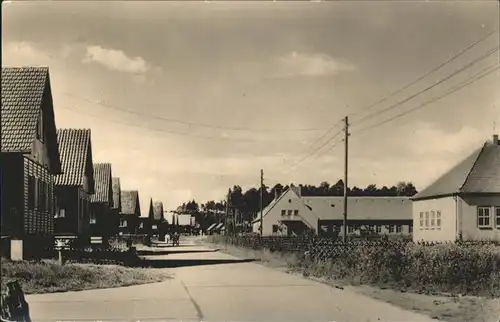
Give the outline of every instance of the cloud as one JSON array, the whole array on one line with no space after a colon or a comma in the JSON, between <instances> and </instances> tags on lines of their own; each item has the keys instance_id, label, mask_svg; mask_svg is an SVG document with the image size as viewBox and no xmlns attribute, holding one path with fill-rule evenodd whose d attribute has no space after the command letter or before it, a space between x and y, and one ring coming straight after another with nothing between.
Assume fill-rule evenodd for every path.
<instances>
[{"instance_id":1,"label":"cloud","mask_svg":"<svg viewBox=\"0 0 500 322\"><path fill-rule=\"evenodd\" d=\"M306 76L312 77L317 76L335 75L340 72L354 70L353 66L347 63L341 62L325 54L318 53L316 54L311 54L299 53L295 51L284 56L277 58L277 66L276 77L283 77Z\"/></svg>"},{"instance_id":2,"label":"cloud","mask_svg":"<svg viewBox=\"0 0 500 322\"><path fill-rule=\"evenodd\" d=\"M415 132L415 138L412 143L413 154L422 157L431 157L446 156L454 158L473 150L486 140L485 133L475 128L471 127L465 126L454 132L447 132L430 123L420 123Z\"/></svg>"},{"instance_id":3,"label":"cloud","mask_svg":"<svg viewBox=\"0 0 500 322\"><path fill-rule=\"evenodd\" d=\"M3 65L14 66L23 66L27 65L32 66L37 66L46 65L56 58L55 54L46 52L29 42L19 41L14 42L9 42L3 45L2 60L3 58ZM28 64L25 62L29 62Z\"/></svg>"},{"instance_id":4,"label":"cloud","mask_svg":"<svg viewBox=\"0 0 500 322\"><path fill-rule=\"evenodd\" d=\"M88 46L86 49L86 54L83 62L88 63L94 62L102 65L109 70L135 74L144 73L150 70L151 68L150 64L140 57L130 57L120 50L104 48L100 46Z\"/></svg>"}]
</instances>

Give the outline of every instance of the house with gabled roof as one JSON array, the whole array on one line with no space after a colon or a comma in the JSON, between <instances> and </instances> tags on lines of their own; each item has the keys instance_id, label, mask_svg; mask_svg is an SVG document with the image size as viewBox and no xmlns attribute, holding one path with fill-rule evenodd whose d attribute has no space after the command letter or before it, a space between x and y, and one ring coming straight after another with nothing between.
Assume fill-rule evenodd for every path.
<instances>
[{"instance_id":1,"label":"house with gabled roof","mask_svg":"<svg viewBox=\"0 0 500 322\"><path fill-rule=\"evenodd\" d=\"M124 234L136 234L138 231L138 225L141 214L138 190L121 190L121 208L119 220L119 233Z\"/></svg>"},{"instance_id":2,"label":"house with gabled roof","mask_svg":"<svg viewBox=\"0 0 500 322\"><path fill-rule=\"evenodd\" d=\"M414 241L444 241L493 239L500 240L500 147L498 135L494 135L492 140L485 143L423 190L413 197L413 219L415 228L413 236Z\"/></svg>"},{"instance_id":3,"label":"house with gabled roof","mask_svg":"<svg viewBox=\"0 0 500 322\"><path fill-rule=\"evenodd\" d=\"M53 242L55 205L54 200L54 189L55 176L62 173L60 156L57 141L54 111L49 73L49 69L45 67L2 67L1 88L1 153L0 157L1 171L1 230L2 240L8 240L10 257L14 259L28 258L39 253L37 247L44 248Z\"/></svg>"},{"instance_id":4,"label":"house with gabled roof","mask_svg":"<svg viewBox=\"0 0 500 322\"><path fill-rule=\"evenodd\" d=\"M102 238L102 243L107 244L109 237L111 237L114 231L113 227L114 223L112 210L114 205L112 181L112 168L110 163L94 163L93 167L94 167L95 193L91 196L90 229L92 237L98 237Z\"/></svg>"},{"instance_id":5,"label":"house with gabled roof","mask_svg":"<svg viewBox=\"0 0 500 322\"><path fill-rule=\"evenodd\" d=\"M300 186L291 185L288 189L279 195L275 196L274 200L263 210L263 235L285 235L290 236L311 233L322 235L343 235L343 197L335 196L302 196ZM347 229L349 235L357 235L366 232L383 235L411 235L413 228L412 209L410 197L352 197L348 198L348 212ZM260 213L253 222L253 232L260 233Z\"/></svg>"},{"instance_id":6,"label":"house with gabled roof","mask_svg":"<svg viewBox=\"0 0 500 322\"><path fill-rule=\"evenodd\" d=\"M55 234L60 238L76 238L81 246L90 244L90 201L91 197L95 192L94 173L92 156L91 133L91 129L57 129L57 135L58 143L61 155L63 174L56 176L56 197L58 210L55 217Z\"/></svg>"}]
</instances>

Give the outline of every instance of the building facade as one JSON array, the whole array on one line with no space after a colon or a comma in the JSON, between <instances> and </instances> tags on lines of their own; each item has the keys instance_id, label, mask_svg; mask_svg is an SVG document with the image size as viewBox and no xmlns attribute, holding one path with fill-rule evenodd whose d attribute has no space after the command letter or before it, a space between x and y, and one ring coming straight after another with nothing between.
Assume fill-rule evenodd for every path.
<instances>
[{"instance_id":1,"label":"building facade","mask_svg":"<svg viewBox=\"0 0 500 322\"><path fill-rule=\"evenodd\" d=\"M263 235L280 235L291 236L309 233L328 236L343 236L343 197L331 196L301 196L300 187L292 186L277 197L263 210ZM348 197L348 208L347 229L349 235L373 234L400 235L411 235L413 231L412 209L410 197ZM260 215L253 222L253 232L260 233Z\"/></svg>"},{"instance_id":2,"label":"building facade","mask_svg":"<svg viewBox=\"0 0 500 322\"><path fill-rule=\"evenodd\" d=\"M57 209L55 217L55 235L59 238L69 238L76 239L80 246L85 246L90 244L90 212L91 214L90 201L91 197L95 192L94 173L92 157L91 132L90 129L58 129L57 132L58 143L61 154L61 158L63 174L56 176L56 191Z\"/></svg>"},{"instance_id":3,"label":"building facade","mask_svg":"<svg viewBox=\"0 0 500 322\"><path fill-rule=\"evenodd\" d=\"M1 145L0 165L1 169L1 228L2 242L7 245L6 255L14 259L25 259L37 256L43 248L48 247L53 243L55 206L54 195L55 188L54 184L55 176L61 173L61 162L58 148L54 113L49 74L48 68L21 67L15 68L2 68Z\"/></svg>"},{"instance_id":4,"label":"building facade","mask_svg":"<svg viewBox=\"0 0 500 322\"><path fill-rule=\"evenodd\" d=\"M413 197L413 218L415 230L413 237L415 241L438 241L436 242L463 240L500 240L500 146L497 134L492 141L488 141L482 146L456 165L421 192Z\"/></svg>"}]
</instances>

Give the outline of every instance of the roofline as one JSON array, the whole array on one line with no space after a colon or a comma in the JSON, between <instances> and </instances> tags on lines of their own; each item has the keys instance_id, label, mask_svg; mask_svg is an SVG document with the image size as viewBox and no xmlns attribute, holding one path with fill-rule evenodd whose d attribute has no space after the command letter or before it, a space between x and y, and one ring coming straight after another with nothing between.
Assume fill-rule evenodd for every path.
<instances>
[{"instance_id":1,"label":"roofline","mask_svg":"<svg viewBox=\"0 0 500 322\"><path fill-rule=\"evenodd\" d=\"M483 153L486 146L487 146L487 142L483 144L483 146L479 152L472 166L469 170L469 171L464 181L461 185L459 189L460 192L464 191L463 190L463 188L468 180L472 172L475 168L478 161Z\"/></svg>"}]
</instances>

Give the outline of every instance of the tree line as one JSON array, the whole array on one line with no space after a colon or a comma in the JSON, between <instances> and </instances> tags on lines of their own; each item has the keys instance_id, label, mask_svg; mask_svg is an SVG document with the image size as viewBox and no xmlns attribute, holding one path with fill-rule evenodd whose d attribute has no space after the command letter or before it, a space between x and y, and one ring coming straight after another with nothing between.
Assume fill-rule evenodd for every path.
<instances>
[{"instance_id":1,"label":"tree line","mask_svg":"<svg viewBox=\"0 0 500 322\"><path fill-rule=\"evenodd\" d=\"M177 208L177 212L184 213L191 213L195 218L195 220L203 229L214 223L221 222L224 218L226 210L227 204L226 200L213 200L203 203L199 203L195 200L191 200L184 203ZM242 221L251 221L260 210L260 188L253 187L245 191L238 185L234 185L228 192L230 200L230 206L238 210ZM390 187L384 186L379 188L375 184L371 184L364 188L354 187L348 189L348 196L370 196L374 197L399 196L414 196L417 192L415 186L410 182L401 181ZM302 196L344 196L344 184L343 180L339 180L333 185L327 182L321 182L318 186L312 185L297 185L300 187ZM264 186L263 193L263 207L266 207L275 197L288 189L288 185L284 186L278 183L272 187Z\"/></svg>"}]
</instances>

